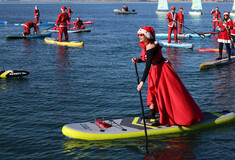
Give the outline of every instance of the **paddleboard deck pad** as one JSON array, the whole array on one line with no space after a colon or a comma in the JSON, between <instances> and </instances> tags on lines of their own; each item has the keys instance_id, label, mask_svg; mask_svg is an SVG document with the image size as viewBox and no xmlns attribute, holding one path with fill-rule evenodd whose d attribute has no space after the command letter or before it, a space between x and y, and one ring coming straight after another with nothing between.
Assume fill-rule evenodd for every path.
<instances>
[{"instance_id":1,"label":"paddleboard deck pad","mask_svg":"<svg viewBox=\"0 0 235 160\"><path fill-rule=\"evenodd\" d=\"M33 38L40 38L49 37L53 34L50 32L47 33L35 35L27 35L23 36L22 34L16 35L7 35L6 38L9 39L21 39L28 38L26 39Z\"/></svg>"},{"instance_id":2,"label":"paddleboard deck pad","mask_svg":"<svg viewBox=\"0 0 235 160\"><path fill-rule=\"evenodd\" d=\"M59 40L54 38L48 38L48 37L44 39L46 43L51 44L55 44L63 46L77 47L81 47L85 45L84 44L83 42L75 41L65 41L59 42Z\"/></svg>"},{"instance_id":3,"label":"paddleboard deck pad","mask_svg":"<svg viewBox=\"0 0 235 160\"><path fill-rule=\"evenodd\" d=\"M80 139L87 140L102 140L123 139L141 137L145 136L143 118L139 117L132 118L120 119L112 120L108 120L102 121L110 126L106 128L101 125L97 125L96 121L92 122L76 123L64 125L62 129L62 133L66 136L70 138ZM160 135L179 134L187 132L193 132L204 129L214 128L218 126L223 126L227 124L235 121L235 113L226 111L222 112L204 112L204 116L202 120L196 124L189 126L180 126L176 125L172 126L159 125L155 126L152 124L156 121L154 119L146 120L146 124L147 132L148 136Z\"/></svg>"},{"instance_id":4,"label":"paddleboard deck pad","mask_svg":"<svg viewBox=\"0 0 235 160\"><path fill-rule=\"evenodd\" d=\"M25 76L29 74L30 73L26 71L14 70L6 70L4 71L0 71L0 78L4 78L15 77L20 77Z\"/></svg>"},{"instance_id":5,"label":"paddleboard deck pad","mask_svg":"<svg viewBox=\"0 0 235 160\"><path fill-rule=\"evenodd\" d=\"M231 64L235 62L235 56L231 56L231 60L228 60L228 57L226 57L220 60L216 60L208 62L202 63L199 68L201 70L206 70L212 68L218 67Z\"/></svg>"},{"instance_id":6,"label":"paddleboard deck pad","mask_svg":"<svg viewBox=\"0 0 235 160\"><path fill-rule=\"evenodd\" d=\"M157 42L161 45L169 47L184 48L192 49L193 48L193 44L189 43L177 43L173 42L169 43L168 42L167 40L160 40Z\"/></svg>"}]
</instances>

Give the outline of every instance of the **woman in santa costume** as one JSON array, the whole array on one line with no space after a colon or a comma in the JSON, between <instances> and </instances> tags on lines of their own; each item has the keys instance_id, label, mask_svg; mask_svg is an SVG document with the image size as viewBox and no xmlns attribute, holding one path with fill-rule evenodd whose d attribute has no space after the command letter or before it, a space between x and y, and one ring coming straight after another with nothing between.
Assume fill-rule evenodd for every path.
<instances>
[{"instance_id":1,"label":"woman in santa costume","mask_svg":"<svg viewBox=\"0 0 235 160\"><path fill-rule=\"evenodd\" d=\"M152 27L143 27L138 31L138 35L140 40L139 44L143 49L140 55L141 59L132 58L132 62L135 63L146 62L146 66L140 83L137 88L138 91L140 91L148 75L148 77L147 105L150 109L150 115L145 118L155 118L155 114L157 111L160 115L159 123L165 125L190 125L199 122L203 118L203 114L198 106L188 91L183 84L178 76L174 70L171 66L170 62L164 59L162 55L161 48L162 48L158 43L156 44L154 43L155 39L155 33Z\"/></svg>"},{"instance_id":2,"label":"woman in santa costume","mask_svg":"<svg viewBox=\"0 0 235 160\"><path fill-rule=\"evenodd\" d=\"M183 8L180 8L178 15L178 22L179 26L178 27L178 34L182 33L181 32L182 27L182 23L184 23L184 17Z\"/></svg>"},{"instance_id":3,"label":"woman in santa costume","mask_svg":"<svg viewBox=\"0 0 235 160\"><path fill-rule=\"evenodd\" d=\"M67 26L67 22L69 18L68 19L68 15L65 11L65 9L68 9L64 6L61 7L61 12L63 12L59 14L55 24L57 27L59 24L59 41L62 42L62 37L64 32L65 38L65 40L68 41L68 37Z\"/></svg>"},{"instance_id":4,"label":"woman in santa costume","mask_svg":"<svg viewBox=\"0 0 235 160\"><path fill-rule=\"evenodd\" d=\"M221 14L219 10L219 7L216 7L216 10L212 9L211 14L213 14L213 31L215 31L215 23L217 27L218 25L219 27L219 20L221 16Z\"/></svg>"},{"instance_id":5,"label":"woman in santa costume","mask_svg":"<svg viewBox=\"0 0 235 160\"><path fill-rule=\"evenodd\" d=\"M174 32L174 39L177 44L177 26L178 16L176 12L175 14L175 8L173 5L171 8L171 12L169 12L165 18L167 21L167 19L169 20L168 25L168 43L171 43L171 35L173 29Z\"/></svg>"},{"instance_id":6,"label":"woman in santa costume","mask_svg":"<svg viewBox=\"0 0 235 160\"><path fill-rule=\"evenodd\" d=\"M219 47L219 57L215 60L219 60L222 59L222 56L223 44L227 45L226 46L226 48L228 53L229 61L231 58L231 51L230 46L231 38L230 31L233 27L233 25L232 21L229 17L230 12L225 11L224 13L224 17L217 27L217 28L220 32L218 37Z\"/></svg>"}]
</instances>

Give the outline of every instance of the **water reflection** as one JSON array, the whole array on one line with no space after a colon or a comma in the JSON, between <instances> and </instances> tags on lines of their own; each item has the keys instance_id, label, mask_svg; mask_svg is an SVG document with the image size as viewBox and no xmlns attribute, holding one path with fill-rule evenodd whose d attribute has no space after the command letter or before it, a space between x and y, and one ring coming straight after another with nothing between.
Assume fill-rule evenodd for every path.
<instances>
[{"instance_id":1,"label":"water reflection","mask_svg":"<svg viewBox=\"0 0 235 160\"><path fill-rule=\"evenodd\" d=\"M59 70L68 70L70 67L69 54L69 50L68 50L69 48L65 46L59 46L57 54L57 65L56 69Z\"/></svg>"},{"instance_id":2,"label":"water reflection","mask_svg":"<svg viewBox=\"0 0 235 160\"><path fill-rule=\"evenodd\" d=\"M199 139L195 135L191 134L186 136L180 136L158 137L150 137L149 149L149 154L147 155L145 151L145 140L140 138L136 139L121 140L105 141L89 141L69 139L65 138L62 147L66 155L70 155L75 159L90 159L88 158L97 159L118 159L124 157L128 159L127 152L132 152L136 154L136 159L143 159L147 160L154 159L195 159L196 157L194 151L195 146L197 146L195 140ZM116 154L118 151L119 155Z\"/></svg>"},{"instance_id":3,"label":"water reflection","mask_svg":"<svg viewBox=\"0 0 235 160\"><path fill-rule=\"evenodd\" d=\"M182 56L180 54L184 53L182 52L177 48L167 47L166 56L168 57L166 57L172 64L174 69L180 68L180 67L182 64Z\"/></svg>"},{"instance_id":4,"label":"water reflection","mask_svg":"<svg viewBox=\"0 0 235 160\"><path fill-rule=\"evenodd\" d=\"M59 46L58 48L57 57L56 70L55 74L56 78L56 89L58 94L60 98L65 98L66 94L70 92L71 91L70 82L68 79L69 75L70 64L69 55L69 47L63 46Z\"/></svg>"},{"instance_id":5,"label":"water reflection","mask_svg":"<svg viewBox=\"0 0 235 160\"><path fill-rule=\"evenodd\" d=\"M196 145L196 143L192 141L197 138L193 137L168 137L160 141L156 141L155 146L154 144L151 148L150 146L151 152L150 150L151 154L147 155L145 158L145 160L155 159L159 160L163 160L176 159L176 160L181 159L196 159L195 155L193 151L195 149L193 149Z\"/></svg>"},{"instance_id":6,"label":"water reflection","mask_svg":"<svg viewBox=\"0 0 235 160\"><path fill-rule=\"evenodd\" d=\"M210 83L215 86L214 91L217 95L215 98L215 100L211 101L212 104L216 104L218 109L224 109L233 110L233 108L235 105L235 91L234 87L235 83L234 76L235 78L234 64L232 64L226 67L216 68L215 71L217 78Z\"/></svg>"}]
</instances>

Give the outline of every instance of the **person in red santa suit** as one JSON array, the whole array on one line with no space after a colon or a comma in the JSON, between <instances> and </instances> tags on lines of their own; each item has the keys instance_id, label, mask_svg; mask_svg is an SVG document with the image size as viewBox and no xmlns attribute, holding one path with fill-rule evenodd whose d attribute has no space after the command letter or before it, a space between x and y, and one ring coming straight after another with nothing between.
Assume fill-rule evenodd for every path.
<instances>
[{"instance_id":1,"label":"person in red santa suit","mask_svg":"<svg viewBox=\"0 0 235 160\"><path fill-rule=\"evenodd\" d=\"M30 21L26 22L23 24L23 27L25 30L26 31L22 32L23 36L28 35L30 35L30 29L33 28L34 28L34 34L37 34L38 29L38 25L37 27L36 22Z\"/></svg>"},{"instance_id":2,"label":"person in red santa suit","mask_svg":"<svg viewBox=\"0 0 235 160\"><path fill-rule=\"evenodd\" d=\"M127 6L124 4L123 3L122 10L123 11L128 11L128 6Z\"/></svg>"},{"instance_id":3,"label":"person in red santa suit","mask_svg":"<svg viewBox=\"0 0 235 160\"><path fill-rule=\"evenodd\" d=\"M165 18L167 21L167 19L169 20L168 25L168 43L171 43L171 35L173 29L174 32L174 39L177 44L177 26L178 16L176 12L175 14L175 8L173 5L171 8L171 12L169 12Z\"/></svg>"},{"instance_id":4,"label":"person in red santa suit","mask_svg":"<svg viewBox=\"0 0 235 160\"><path fill-rule=\"evenodd\" d=\"M222 59L222 56L223 44L227 45L226 46L227 51L228 55L230 61L231 59L231 51L230 47L231 39L230 31L233 27L233 23L229 16L230 12L226 11L224 11L224 17L219 24L219 26L217 26L217 28L220 32L218 37L219 47L219 57L215 59L218 60Z\"/></svg>"},{"instance_id":5,"label":"person in red santa suit","mask_svg":"<svg viewBox=\"0 0 235 160\"><path fill-rule=\"evenodd\" d=\"M180 79L177 74L171 66L171 63L163 58L162 51L161 52L162 47L157 43L155 43L155 32L152 27L148 26L147 27L143 27L138 30L138 36L140 40L139 44L143 49L140 55L141 59L139 59L134 57L130 60L134 63L146 62L146 66L140 83L138 84L137 89L139 91L141 90L144 84L148 75L147 105L150 109L150 114L145 118L151 119L155 119L155 114L157 111L160 115L159 123L165 125L190 125L198 122L204 117L202 112L188 91L185 87ZM158 123L152 125L158 125Z\"/></svg>"},{"instance_id":6,"label":"person in red santa suit","mask_svg":"<svg viewBox=\"0 0 235 160\"><path fill-rule=\"evenodd\" d=\"M69 17L68 22L69 24L70 22L72 13L73 13L71 9L71 6L69 6L67 12Z\"/></svg>"},{"instance_id":7,"label":"person in red santa suit","mask_svg":"<svg viewBox=\"0 0 235 160\"><path fill-rule=\"evenodd\" d=\"M215 11L214 9L212 9L211 14L213 14L213 31L215 31L215 25L218 26L219 26L219 20L221 16L221 14L219 10L219 7L216 7Z\"/></svg>"},{"instance_id":8,"label":"person in red santa suit","mask_svg":"<svg viewBox=\"0 0 235 160\"><path fill-rule=\"evenodd\" d=\"M59 14L57 19L55 25L58 26L59 30L59 41L62 42L62 37L64 32L65 38L65 40L68 41L68 35L67 28L68 14L64 11L67 9L64 5L63 7L62 5L61 10L62 13Z\"/></svg>"},{"instance_id":9,"label":"person in red santa suit","mask_svg":"<svg viewBox=\"0 0 235 160\"><path fill-rule=\"evenodd\" d=\"M81 18L77 17L77 21L75 22L74 29L85 29L85 26L83 25L83 21L79 19Z\"/></svg>"},{"instance_id":10,"label":"person in red santa suit","mask_svg":"<svg viewBox=\"0 0 235 160\"><path fill-rule=\"evenodd\" d=\"M231 44L232 48L234 48L235 34L235 21L233 21L233 27L230 31L231 35Z\"/></svg>"},{"instance_id":11,"label":"person in red santa suit","mask_svg":"<svg viewBox=\"0 0 235 160\"><path fill-rule=\"evenodd\" d=\"M39 21L40 13L37 5L35 5L34 14L35 18L35 22L38 23L39 23Z\"/></svg>"},{"instance_id":12,"label":"person in red santa suit","mask_svg":"<svg viewBox=\"0 0 235 160\"><path fill-rule=\"evenodd\" d=\"M178 30L178 34L181 34L182 25L184 22L184 17L183 8L180 8L178 15L178 23L179 25Z\"/></svg>"}]
</instances>

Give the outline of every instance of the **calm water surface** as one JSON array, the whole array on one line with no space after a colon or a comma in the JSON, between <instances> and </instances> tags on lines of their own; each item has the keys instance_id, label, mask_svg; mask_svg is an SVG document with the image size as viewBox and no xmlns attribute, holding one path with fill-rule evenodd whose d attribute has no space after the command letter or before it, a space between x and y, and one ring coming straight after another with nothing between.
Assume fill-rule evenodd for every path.
<instances>
[{"instance_id":1,"label":"calm water surface","mask_svg":"<svg viewBox=\"0 0 235 160\"><path fill-rule=\"evenodd\" d=\"M73 34L68 35L70 40L84 41L85 46L81 48L62 47L55 45L45 44L43 39L17 40L6 40L5 35L19 34L23 31L22 27L13 26L13 23L19 23L34 20L33 11L35 2L0 2L0 20L7 20L9 25L0 25L0 57L1 70L15 69L16 70L28 70L31 74L25 78L15 79L0 79L0 126L0 159L7 159L124 159L141 159L153 157L157 159L233 159L235 155L235 126L233 125L215 130L185 135L150 137L150 147L151 155L146 156L144 146L144 138L125 140L96 142L68 139L61 132L63 125L70 123L91 121L95 118L105 117L105 119L125 118L136 116L141 116L141 112L139 96L136 90L136 78L134 66L130 58L139 56L141 49L138 44L137 30L143 26L152 26L157 33L167 33L167 23L162 16L155 14L157 3L127 3L130 9L134 9L139 13L135 15L115 15L112 9L121 8L122 3L79 2L75 3L51 2L38 2L41 15L41 22L48 22L55 21L62 5L71 5L73 13L72 18L73 22L78 15L82 20L90 20L95 21L94 25L87 25L87 29L91 29L91 33ZM217 53L205 53L197 52L196 48L218 48L216 35L210 38L200 39L185 39L181 42L194 43L194 49L162 48L163 53L172 63L174 68L187 88L203 111L220 111L225 108L234 111L235 78L234 64L202 72L199 71L199 64L217 58ZM185 25L197 32L212 31L212 17L209 13L213 7L219 6L221 11L230 11L233 3L203 3L204 16L189 16L190 3L170 3L169 6L175 5L177 10L183 6L185 13ZM143 100L146 105L146 96L147 84L143 89ZM139 73L142 77L144 65L138 64ZM40 31L44 31L47 27L40 27ZM56 33L51 37L58 37ZM191 31L184 29L188 34ZM149 108L145 107L147 112Z\"/></svg>"}]
</instances>

